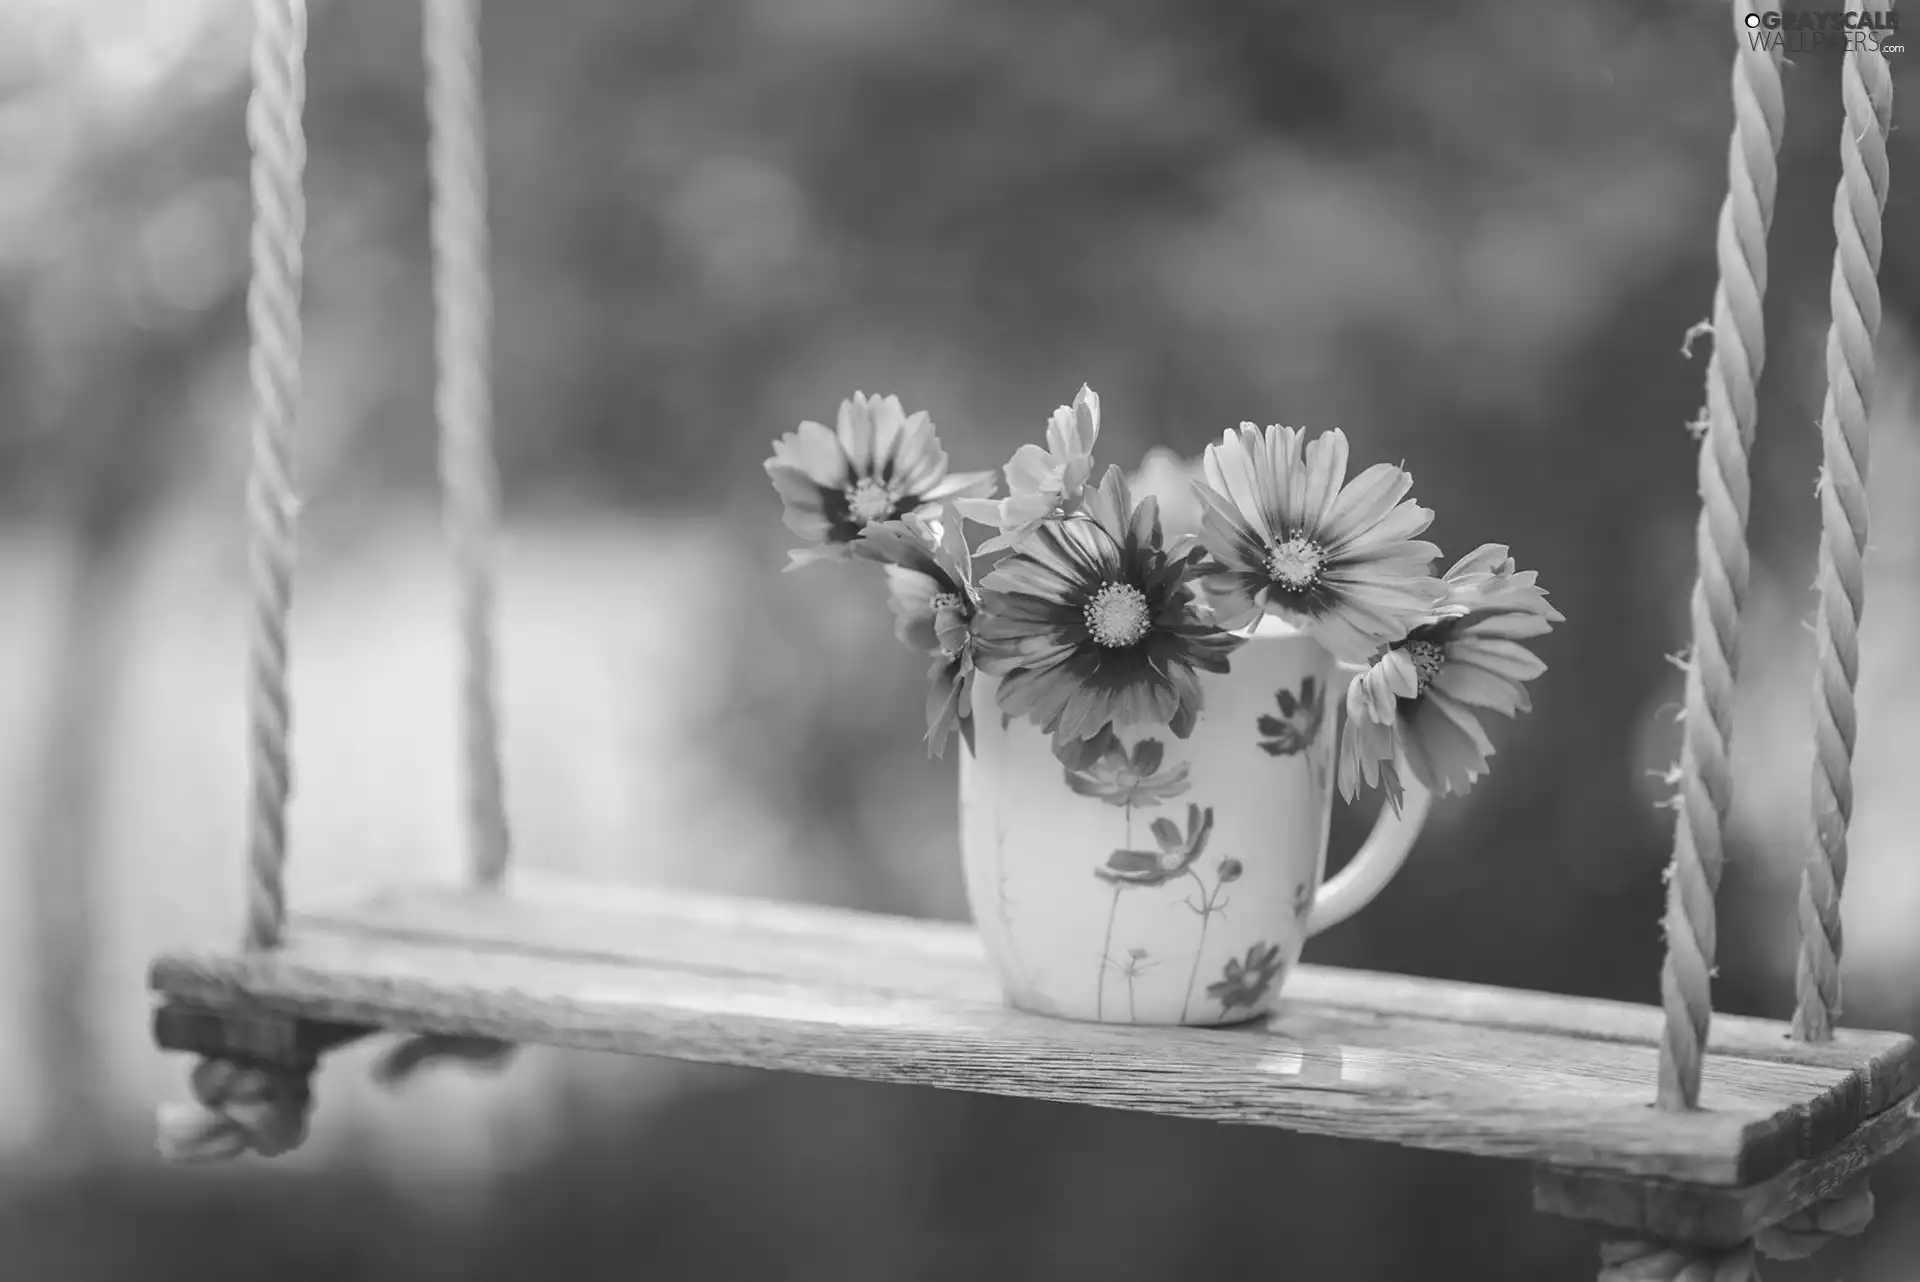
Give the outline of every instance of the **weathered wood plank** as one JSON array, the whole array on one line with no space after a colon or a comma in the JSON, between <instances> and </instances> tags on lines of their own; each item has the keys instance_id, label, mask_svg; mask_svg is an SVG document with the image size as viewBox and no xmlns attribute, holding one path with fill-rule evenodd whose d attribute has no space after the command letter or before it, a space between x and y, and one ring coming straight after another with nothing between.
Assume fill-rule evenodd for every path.
<instances>
[{"instance_id":1,"label":"weathered wood plank","mask_svg":"<svg viewBox=\"0 0 1920 1282\"><path fill-rule=\"evenodd\" d=\"M1413 1145L1730 1189L1773 1177L1846 1137L1872 1111L1870 1081L1911 1080L1912 1042L1889 1034L1859 1034L1829 1047L1799 1047L1763 1021L1721 1021L1698 1114L1671 1117L1650 1108L1659 1012L1638 1007L1307 967L1292 979L1283 1011L1261 1027L1226 1030L1126 1029L1039 1019L1007 1010L968 928L837 910L525 879L508 896L444 888L385 891L356 906L301 916L286 951L265 957L209 953L162 958L153 971L156 989L208 1010L243 1004L321 1021L460 1034L1026 1096Z\"/></svg>"},{"instance_id":2,"label":"weathered wood plank","mask_svg":"<svg viewBox=\"0 0 1920 1282\"><path fill-rule=\"evenodd\" d=\"M1770 1178L1738 1189L1718 1189L1657 1179L1632 1179L1608 1172L1547 1167L1536 1168L1533 1199L1536 1209L1567 1217L1592 1221L1648 1238L1728 1246L1748 1239L1762 1229L1838 1191L1848 1181L1920 1135L1920 1091L1880 1112L1823 1155L1803 1160Z\"/></svg>"},{"instance_id":3,"label":"weathered wood plank","mask_svg":"<svg viewBox=\"0 0 1920 1282\"><path fill-rule=\"evenodd\" d=\"M278 956L177 956L161 960L154 977L170 996L207 1007L244 996L311 1019L385 1026L1004 1094L1231 1122L1268 1124L1329 1135L1734 1183L1747 1134L1803 1090L1802 1082L1756 1081L1712 1111L1681 1118L1658 1117L1644 1102L1637 1067L1623 1060L1557 1066L1558 1043L1534 1034L1460 1031L1437 1050L1421 1036L1448 1026L1319 1012L1309 1040L1254 1030L1163 1030L1075 1024L1021 1015L997 1004L944 1002L841 988L361 938L299 935Z\"/></svg>"},{"instance_id":4,"label":"weathered wood plank","mask_svg":"<svg viewBox=\"0 0 1920 1282\"><path fill-rule=\"evenodd\" d=\"M509 895L440 886L389 887L335 908L301 915L303 921L324 929L406 938L455 940L479 946L681 967L710 973L843 983L888 992L963 1000L999 1000L978 939L971 926L800 904L613 885L522 870ZM1297 1002L1504 1029L1658 1046L1664 1019L1658 1007L1305 964L1288 977L1286 993ZM1821 1066L1859 1077L1864 1093L1857 1107L1863 1117L1920 1088L1920 1058L1908 1036L1870 1030L1840 1029L1829 1043L1795 1041L1783 1022L1719 1014L1711 1029L1710 1056Z\"/></svg>"}]
</instances>

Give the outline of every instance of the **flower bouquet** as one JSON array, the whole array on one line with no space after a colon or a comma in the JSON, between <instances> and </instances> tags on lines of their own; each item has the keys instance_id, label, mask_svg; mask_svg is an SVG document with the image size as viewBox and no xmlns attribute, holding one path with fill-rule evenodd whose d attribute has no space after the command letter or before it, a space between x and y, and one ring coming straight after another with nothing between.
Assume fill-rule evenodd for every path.
<instances>
[{"instance_id":1,"label":"flower bouquet","mask_svg":"<svg viewBox=\"0 0 1920 1282\"><path fill-rule=\"evenodd\" d=\"M1004 465L1005 494L992 472L950 473L932 421L893 398L856 395L841 405L835 428L809 421L777 441L765 466L802 545L788 568L832 560L880 566L900 641L930 658L926 743L935 757L959 737L962 851L969 900L989 956L1013 1004L1041 1014L1111 1022L1225 1025L1266 1014L1308 937L1364 906L1402 863L1432 796L1466 793L1495 754L1482 720L1529 710L1526 683L1545 669L1525 644L1563 619L1501 545L1483 545L1440 574L1441 549L1423 538L1434 514L1408 498L1413 481L1402 467L1379 463L1351 475L1345 434L1242 423L1191 464L1156 449L1132 478L1115 465L1095 475L1101 401L1086 387ZM1323 879L1332 793L1379 788L1387 801L1372 837L1338 877ZM968 523L990 532L972 547Z\"/></svg>"}]
</instances>

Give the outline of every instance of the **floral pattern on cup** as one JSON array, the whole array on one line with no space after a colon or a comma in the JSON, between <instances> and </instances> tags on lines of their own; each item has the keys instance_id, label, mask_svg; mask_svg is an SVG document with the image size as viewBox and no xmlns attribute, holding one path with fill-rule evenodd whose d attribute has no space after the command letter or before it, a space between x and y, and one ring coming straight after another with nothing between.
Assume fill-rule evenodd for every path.
<instances>
[{"instance_id":1,"label":"floral pattern on cup","mask_svg":"<svg viewBox=\"0 0 1920 1282\"><path fill-rule=\"evenodd\" d=\"M1326 691L1312 674L1303 677L1299 693L1284 689L1277 692L1276 699L1281 715L1262 714L1256 722L1261 738L1259 746L1271 756L1289 756L1305 751L1318 737L1325 719Z\"/></svg>"},{"instance_id":2,"label":"floral pattern on cup","mask_svg":"<svg viewBox=\"0 0 1920 1282\"><path fill-rule=\"evenodd\" d=\"M1118 914L1121 893L1128 888L1159 888L1183 876L1191 876L1204 890L1205 884L1191 869L1204 852L1214 824L1214 810L1189 803L1185 828L1162 816L1149 825L1158 850L1115 848L1102 866L1094 870L1095 876L1114 886L1097 975L1096 1011L1103 1017L1110 970L1117 965L1112 955L1113 931ZM1204 935L1209 910L1202 918L1202 939ZM1131 990L1132 971L1127 971Z\"/></svg>"},{"instance_id":3,"label":"floral pattern on cup","mask_svg":"<svg viewBox=\"0 0 1920 1282\"><path fill-rule=\"evenodd\" d=\"M1249 948L1244 958L1229 958L1220 980L1209 985L1205 992L1220 1003L1224 1013L1230 1013L1237 1009L1257 1010L1285 969L1286 963L1279 944L1257 943Z\"/></svg>"},{"instance_id":4,"label":"floral pattern on cup","mask_svg":"<svg viewBox=\"0 0 1920 1282\"><path fill-rule=\"evenodd\" d=\"M1160 769L1166 751L1162 741L1152 738L1143 739L1129 752L1110 728L1090 742L1083 755L1064 771L1065 782L1073 792L1113 805L1129 807L1148 806L1185 794L1189 788L1189 764L1183 763L1163 773Z\"/></svg>"},{"instance_id":5,"label":"floral pattern on cup","mask_svg":"<svg viewBox=\"0 0 1920 1282\"><path fill-rule=\"evenodd\" d=\"M1338 667L1322 646L1269 625L1248 643L1232 674L1207 676L1209 707L1189 738L1177 740L1160 728L1108 729L1060 754L1043 728L986 714L978 717L976 751L961 756L962 842L969 900L991 960L1016 1008L1062 1017L1119 1024L1222 1027L1256 1019L1272 1008L1302 950L1318 901L1332 793ZM996 677L981 674L983 707L995 697Z\"/></svg>"},{"instance_id":6,"label":"floral pattern on cup","mask_svg":"<svg viewBox=\"0 0 1920 1282\"><path fill-rule=\"evenodd\" d=\"M1200 929L1179 1018L1184 1022L1190 1011L1202 958L1205 954L1208 928L1213 917L1224 912L1227 906L1226 887L1240 879L1244 872L1244 866L1238 858L1224 857L1216 867L1214 887L1209 892L1203 879L1196 875L1194 879L1200 890L1200 897L1197 901L1191 894L1183 903L1200 918Z\"/></svg>"}]
</instances>

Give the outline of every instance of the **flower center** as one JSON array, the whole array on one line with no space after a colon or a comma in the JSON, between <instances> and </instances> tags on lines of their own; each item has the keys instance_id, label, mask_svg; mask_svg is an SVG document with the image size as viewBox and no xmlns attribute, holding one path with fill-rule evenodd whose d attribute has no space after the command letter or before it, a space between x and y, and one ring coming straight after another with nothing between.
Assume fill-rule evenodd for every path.
<instances>
[{"instance_id":1,"label":"flower center","mask_svg":"<svg viewBox=\"0 0 1920 1282\"><path fill-rule=\"evenodd\" d=\"M1445 658L1443 647L1433 642L1425 640L1414 640L1406 643L1403 647L1415 666L1417 675L1417 694L1423 694L1437 677L1444 664Z\"/></svg>"},{"instance_id":2,"label":"flower center","mask_svg":"<svg viewBox=\"0 0 1920 1282\"><path fill-rule=\"evenodd\" d=\"M1125 648L1138 642L1149 630L1149 610L1146 598L1139 588L1124 583L1107 583L1094 593L1084 609L1086 624L1096 642L1108 648Z\"/></svg>"},{"instance_id":3,"label":"flower center","mask_svg":"<svg viewBox=\"0 0 1920 1282\"><path fill-rule=\"evenodd\" d=\"M937 615L943 611L952 610L956 611L960 609L962 604L961 598L958 594L950 592L941 592L936 594L931 598L930 605L931 612Z\"/></svg>"},{"instance_id":4,"label":"flower center","mask_svg":"<svg viewBox=\"0 0 1920 1282\"><path fill-rule=\"evenodd\" d=\"M1297 532L1283 542L1271 548L1267 558L1267 569L1270 576L1277 584L1297 592L1311 588L1320 581L1326 554L1317 542L1301 533Z\"/></svg>"},{"instance_id":5,"label":"flower center","mask_svg":"<svg viewBox=\"0 0 1920 1282\"><path fill-rule=\"evenodd\" d=\"M895 498L889 490L871 477L863 477L855 484L847 488L845 493L851 515L857 523L863 526L871 522L887 519L894 514Z\"/></svg>"}]
</instances>

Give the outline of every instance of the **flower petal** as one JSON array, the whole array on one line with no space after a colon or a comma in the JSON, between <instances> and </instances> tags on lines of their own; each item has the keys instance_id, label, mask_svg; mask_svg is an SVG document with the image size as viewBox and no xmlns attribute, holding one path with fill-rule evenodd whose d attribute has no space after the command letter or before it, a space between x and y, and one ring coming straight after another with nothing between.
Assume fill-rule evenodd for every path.
<instances>
[{"instance_id":1,"label":"flower petal","mask_svg":"<svg viewBox=\"0 0 1920 1282\"><path fill-rule=\"evenodd\" d=\"M854 559L850 543L822 543L789 550L789 563L783 568L786 573L815 564L849 562Z\"/></svg>"},{"instance_id":2,"label":"flower petal","mask_svg":"<svg viewBox=\"0 0 1920 1282\"><path fill-rule=\"evenodd\" d=\"M1528 710L1530 700L1524 686L1471 664L1450 661L1443 664L1433 683L1433 688L1464 704L1480 707L1509 716Z\"/></svg>"},{"instance_id":3,"label":"flower petal","mask_svg":"<svg viewBox=\"0 0 1920 1282\"><path fill-rule=\"evenodd\" d=\"M872 476L900 492L918 493L939 480L947 468L947 457L939 444L935 427L929 415L922 410L907 416L897 397L890 396L870 402L874 430Z\"/></svg>"},{"instance_id":4,"label":"flower petal","mask_svg":"<svg viewBox=\"0 0 1920 1282\"><path fill-rule=\"evenodd\" d=\"M1390 618L1373 614L1346 601L1337 601L1326 615L1298 619L1296 623L1339 660L1346 662L1365 662L1384 644L1406 635L1403 627L1396 637Z\"/></svg>"},{"instance_id":5,"label":"flower petal","mask_svg":"<svg viewBox=\"0 0 1920 1282\"><path fill-rule=\"evenodd\" d=\"M1306 491L1308 478L1303 459L1305 430L1269 424L1264 433L1264 450L1256 459L1264 465L1256 467L1263 507L1262 511L1270 529L1282 538L1303 527Z\"/></svg>"},{"instance_id":6,"label":"flower petal","mask_svg":"<svg viewBox=\"0 0 1920 1282\"><path fill-rule=\"evenodd\" d=\"M1346 477L1349 458L1348 442L1343 430L1333 429L1321 434L1305 446L1304 456L1306 479L1299 503L1299 521L1304 530L1320 530L1331 514Z\"/></svg>"},{"instance_id":7,"label":"flower petal","mask_svg":"<svg viewBox=\"0 0 1920 1282\"><path fill-rule=\"evenodd\" d=\"M833 432L820 423L805 420L794 432L786 434L773 443L774 454L767 464L780 464L795 468L817 484L827 488L840 489L851 483L853 476L847 455Z\"/></svg>"},{"instance_id":8,"label":"flower petal","mask_svg":"<svg viewBox=\"0 0 1920 1282\"><path fill-rule=\"evenodd\" d=\"M1469 663L1515 681L1531 680L1545 672L1547 666L1529 650L1514 641L1468 636L1455 638L1445 646L1447 661Z\"/></svg>"},{"instance_id":9,"label":"flower petal","mask_svg":"<svg viewBox=\"0 0 1920 1282\"><path fill-rule=\"evenodd\" d=\"M1270 545L1229 497L1208 486L1196 484L1193 490L1201 505L1201 536L1204 545L1216 560L1229 569L1245 572L1258 572L1265 580Z\"/></svg>"},{"instance_id":10,"label":"flower petal","mask_svg":"<svg viewBox=\"0 0 1920 1282\"><path fill-rule=\"evenodd\" d=\"M1430 527L1434 519L1434 512L1410 500L1399 504L1372 521L1337 538L1330 537L1326 545L1330 560L1355 561L1384 556L1409 556L1424 552L1429 560L1439 557L1439 549L1430 543L1408 546L1412 539Z\"/></svg>"},{"instance_id":11,"label":"flower petal","mask_svg":"<svg viewBox=\"0 0 1920 1282\"><path fill-rule=\"evenodd\" d=\"M1449 719L1471 740L1484 765L1484 759L1495 754L1495 747L1485 730L1475 710L1451 698L1444 693L1430 690L1420 703L1430 705Z\"/></svg>"},{"instance_id":12,"label":"flower petal","mask_svg":"<svg viewBox=\"0 0 1920 1282\"><path fill-rule=\"evenodd\" d=\"M1444 576L1449 580L1462 579L1469 576L1490 575L1505 567L1511 570L1512 562L1507 545L1488 543L1480 546L1460 559Z\"/></svg>"},{"instance_id":13,"label":"flower petal","mask_svg":"<svg viewBox=\"0 0 1920 1282\"><path fill-rule=\"evenodd\" d=\"M991 470L975 472L949 473L923 488L918 486L907 491L923 504L935 503L960 498L976 499L991 494L997 482Z\"/></svg>"},{"instance_id":14,"label":"flower petal","mask_svg":"<svg viewBox=\"0 0 1920 1282\"><path fill-rule=\"evenodd\" d=\"M1359 533L1374 526L1387 516L1411 488L1412 478L1402 469L1394 465L1382 463L1373 465L1354 478L1339 494L1320 529L1312 532L1324 548L1343 547Z\"/></svg>"},{"instance_id":15,"label":"flower petal","mask_svg":"<svg viewBox=\"0 0 1920 1282\"><path fill-rule=\"evenodd\" d=\"M1227 498L1262 546L1269 546L1279 540L1266 518L1259 487L1259 472L1267 467L1264 461L1264 443L1256 426L1248 422L1241 424L1237 434L1232 430L1224 432L1219 442L1208 446L1202 458L1207 485Z\"/></svg>"},{"instance_id":16,"label":"flower petal","mask_svg":"<svg viewBox=\"0 0 1920 1282\"><path fill-rule=\"evenodd\" d=\"M929 690L925 708L928 727L927 742L930 757L943 757L945 745L956 728L962 731L971 751L970 674L962 663L943 660L935 663L929 670Z\"/></svg>"},{"instance_id":17,"label":"flower petal","mask_svg":"<svg viewBox=\"0 0 1920 1282\"><path fill-rule=\"evenodd\" d=\"M1479 733L1476 721L1473 732L1444 711L1435 700L1428 698L1420 701L1402 722L1401 747L1417 779L1430 790L1443 795L1466 792L1487 767L1484 733Z\"/></svg>"},{"instance_id":18,"label":"flower petal","mask_svg":"<svg viewBox=\"0 0 1920 1282\"><path fill-rule=\"evenodd\" d=\"M834 525L825 512L826 495L810 478L796 468L769 461L766 470L782 500L784 524L797 535L811 542L824 542L828 537Z\"/></svg>"},{"instance_id":19,"label":"flower petal","mask_svg":"<svg viewBox=\"0 0 1920 1282\"><path fill-rule=\"evenodd\" d=\"M1483 616L1463 623L1455 635L1512 640L1529 639L1544 635L1552 630L1555 620L1543 614L1526 611L1511 611Z\"/></svg>"},{"instance_id":20,"label":"flower petal","mask_svg":"<svg viewBox=\"0 0 1920 1282\"><path fill-rule=\"evenodd\" d=\"M1053 413L1046 434L1049 451L1057 460L1091 455L1098 437L1100 417L1099 395L1084 383L1071 406L1062 406Z\"/></svg>"},{"instance_id":21,"label":"flower petal","mask_svg":"<svg viewBox=\"0 0 1920 1282\"><path fill-rule=\"evenodd\" d=\"M849 462L854 477L872 475L874 432L873 403L864 393L856 391L851 399L842 402L838 413L836 435Z\"/></svg>"}]
</instances>

